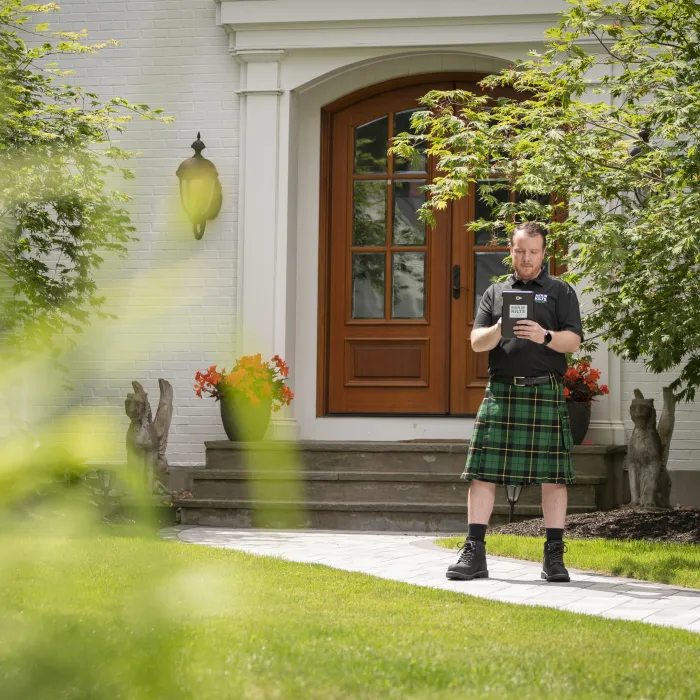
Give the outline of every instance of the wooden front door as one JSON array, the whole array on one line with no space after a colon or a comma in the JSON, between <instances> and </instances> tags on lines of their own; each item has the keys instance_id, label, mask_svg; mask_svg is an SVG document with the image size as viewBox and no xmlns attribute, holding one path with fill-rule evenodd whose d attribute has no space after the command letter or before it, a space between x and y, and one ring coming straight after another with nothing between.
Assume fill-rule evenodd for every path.
<instances>
[{"instance_id":1,"label":"wooden front door","mask_svg":"<svg viewBox=\"0 0 700 700\"><path fill-rule=\"evenodd\" d=\"M473 81L442 75L410 80L336 103L324 110L324 169L328 176L322 194L321 275L319 317L319 371L318 414L390 414L475 415L487 381L487 353L473 354L468 340L478 302L494 275L506 272L502 262L508 249L488 247L488 236L468 230L468 222L486 214L483 203L470 196L437 213L435 227L426 227L415 214L426 198L421 188L435 176L435 162L422 156L409 163L386 154L394 134L410 130L410 115L421 108L416 100L432 89L479 89Z\"/></svg>"}]
</instances>

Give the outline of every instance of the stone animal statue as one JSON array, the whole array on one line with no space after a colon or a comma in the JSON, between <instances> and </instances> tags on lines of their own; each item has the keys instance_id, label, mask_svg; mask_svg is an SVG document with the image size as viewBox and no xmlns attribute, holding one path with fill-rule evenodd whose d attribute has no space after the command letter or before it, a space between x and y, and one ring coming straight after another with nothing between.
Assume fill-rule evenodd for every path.
<instances>
[{"instance_id":1,"label":"stone animal statue","mask_svg":"<svg viewBox=\"0 0 700 700\"><path fill-rule=\"evenodd\" d=\"M627 455L631 495L631 503L634 505L670 508L670 494L671 480L663 460L663 445L656 426L656 412L653 399L645 399L641 391L635 388L630 408L630 414L634 424L634 429L629 440Z\"/></svg>"},{"instance_id":2,"label":"stone animal statue","mask_svg":"<svg viewBox=\"0 0 700 700\"><path fill-rule=\"evenodd\" d=\"M163 379L159 379L160 398L155 420L153 420L148 396L139 382L132 381L134 392L128 394L125 403L125 411L131 422L126 434L127 466L132 470L142 470L145 488L151 493L169 493L166 486L168 465L165 455L169 430L173 411L173 389L170 383Z\"/></svg>"}]
</instances>

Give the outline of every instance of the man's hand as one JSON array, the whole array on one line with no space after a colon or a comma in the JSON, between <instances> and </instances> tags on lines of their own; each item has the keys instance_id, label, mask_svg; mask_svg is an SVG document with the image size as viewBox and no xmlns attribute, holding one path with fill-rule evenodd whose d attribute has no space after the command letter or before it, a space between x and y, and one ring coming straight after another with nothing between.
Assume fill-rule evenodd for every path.
<instances>
[{"instance_id":1,"label":"man's hand","mask_svg":"<svg viewBox=\"0 0 700 700\"><path fill-rule=\"evenodd\" d=\"M545 339L546 330L537 323L533 321L525 320L521 320L516 323L514 329L514 333L517 338L526 339L539 344L544 344Z\"/></svg>"}]
</instances>

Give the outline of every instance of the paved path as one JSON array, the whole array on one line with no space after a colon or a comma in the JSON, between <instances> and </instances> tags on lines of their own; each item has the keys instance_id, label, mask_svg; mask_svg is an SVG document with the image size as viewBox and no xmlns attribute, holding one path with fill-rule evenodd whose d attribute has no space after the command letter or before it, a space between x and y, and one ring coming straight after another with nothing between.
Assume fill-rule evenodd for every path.
<instances>
[{"instance_id":1,"label":"paved path","mask_svg":"<svg viewBox=\"0 0 700 700\"><path fill-rule=\"evenodd\" d=\"M540 564L492 556L488 557L490 578L468 582L447 580L445 576L446 567L456 560L456 553L433 545L434 536L353 533L318 531L275 531L193 527L170 529L164 536L184 542L242 551L257 555L277 556L290 561L322 564L338 569L365 573L381 578L452 591L505 602L547 606L569 611L598 615L603 617L639 621L682 628L700 633L700 590L683 588L569 569L573 580L569 583L550 583L540 580Z\"/></svg>"}]
</instances>

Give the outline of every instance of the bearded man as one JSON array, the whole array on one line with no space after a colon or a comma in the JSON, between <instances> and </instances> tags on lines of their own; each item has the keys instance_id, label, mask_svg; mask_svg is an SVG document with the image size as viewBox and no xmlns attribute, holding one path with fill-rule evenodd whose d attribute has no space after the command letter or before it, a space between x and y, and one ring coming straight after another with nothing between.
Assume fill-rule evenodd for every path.
<instances>
[{"instance_id":1,"label":"bearded man","mask_svg":"<svg viewBox=\"0 0 700 700\"><path fill-rule=\"evenodd\" d=\"M470 481L468 497L468 533L457 562L448 568L447 578L465 580L488 577L485 536L495 497L496 484L522 485L541 484L546 536L541 577L548 581L567 582L571 579L562 559L566 550L563 538L567 506L567 485L574 482L570 451L572 440L563 387L563 376L567 369L566 353L577 352L583 338L579 302L573 289L565 282L549 275L543 264L546 252L546 232L537 224L528 221L514 228L509 246L514 272L506 282L491 285L483 295L470 338L473 352L489 352L489 381L477 416L462 479ZM515 338L502 338L501 327L504 288L534 292L534 321L522 320L515 324Z\"/></svg>"}]
</instances>

